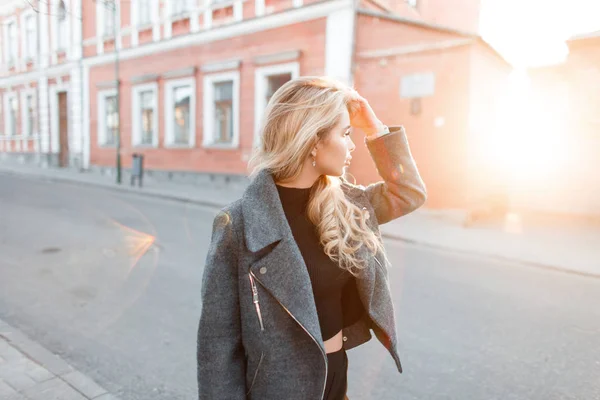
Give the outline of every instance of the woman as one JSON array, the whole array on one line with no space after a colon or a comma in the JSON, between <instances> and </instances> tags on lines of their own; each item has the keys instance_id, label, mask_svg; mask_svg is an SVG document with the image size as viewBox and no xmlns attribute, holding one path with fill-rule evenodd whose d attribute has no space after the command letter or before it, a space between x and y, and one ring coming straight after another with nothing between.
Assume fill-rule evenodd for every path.
<instances>
[{"instance_id":1,"label":"woman","mask_svg":"<svg viewBox=\"0 0 600 400\"><path fill-rule=\"evenodd\" d=\"M341 400L346 398L347 350L371 340L371 330L390 353L400 372L394 311L387 276L387 261L378 226L415 210L425 201L425 188L412 159L403 127L386 128L377 118L366 100L342 83L327 78L303 77L285 83L273 96L268 104L261 134L262 142L249 161L251 182L241 198L223 209L215 218L201 289L202 307L198 333L198 379L200 399L317 400ZM366 134L365 143L383 180L365 187L351 184L342 177L356 147L351 138L352 128L358 128Z\"/></svg>"}]
</instances>

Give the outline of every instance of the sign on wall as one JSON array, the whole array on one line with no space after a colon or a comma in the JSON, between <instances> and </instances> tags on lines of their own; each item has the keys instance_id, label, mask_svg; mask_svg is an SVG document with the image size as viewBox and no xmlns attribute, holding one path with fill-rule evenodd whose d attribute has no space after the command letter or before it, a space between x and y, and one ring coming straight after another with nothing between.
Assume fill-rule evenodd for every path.
<instances>
[{"instance_id":1,"label":"sign on wall","mask_svg":"<svg viewBox=\"0 0 600 400\"><path fill-rule=\"evenodd\" d=\"M400 96L403 98L418 98L432 96L435 90L435 76L433 72L429 73L422 73L407 75L402 77L400 87Z\"/></svg>"}]
</instances>

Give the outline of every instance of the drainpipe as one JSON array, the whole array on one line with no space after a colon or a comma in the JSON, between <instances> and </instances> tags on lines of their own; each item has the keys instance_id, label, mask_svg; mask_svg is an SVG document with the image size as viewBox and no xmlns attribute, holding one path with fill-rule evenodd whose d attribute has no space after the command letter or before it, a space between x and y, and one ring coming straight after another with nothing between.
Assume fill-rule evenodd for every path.
<instances>
[{"instance_id":1,"label":"drainpipe","mask_svg":"<svg viewBox=\"0 0 600 400\"><path fill-rule=\"evenodd\" d=\"M40 121L41 111L40 104L41 96L41 92L39 82L39 78L36 87L36 94L37 92L36 101L36 108L37 140L36 163L39 168L41 165L41 126ZM36 67L38 71L41 70L41 43L40 45L41 37L41 27L40 18L39 1L35 7L36 15Z\"/></svg>"},{"instance_id":2,"label":"drainpipe","mask_svg":"<svg viewBox=\"0 0 600 400\"><path fill-rule=\"evenodd\" d=\"M358 11L360 0L353 0L352 5L353 19L352 36L351 53L351 57L350 74L349 74L351 86L355 86L354 78L356 66L356 46L358 31Z\"/></svg>"},{"instance_id":3,"label":"drainpipe","mask_svg":"<svg viewBox=\"0 0 600 400\"><path fill-rule=\"evenodd\" d=\"M84 16L83 11L83 1L86 0L81 0L79 4L79 15L83 18L79 23L80 25L77 29L81 31L78 35L81 41L79 45L80 49L79 59L80 79L80 116L79 114L80 122L80 154L79 169L82 173L85 169L85 152L84 148L86 144L84 131L86 131L83 127L86 122L84 120L85 111L84 108L85 103L84 98L84 77L83 56L84 52L83 43L84 38L83 35L83 20Z\"/></svg>"}]
</instances>

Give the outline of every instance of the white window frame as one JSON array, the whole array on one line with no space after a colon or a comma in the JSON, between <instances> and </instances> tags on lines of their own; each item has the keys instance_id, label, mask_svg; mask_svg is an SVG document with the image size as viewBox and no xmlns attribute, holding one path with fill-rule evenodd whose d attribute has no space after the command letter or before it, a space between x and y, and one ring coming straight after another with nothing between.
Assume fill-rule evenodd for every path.
<instances>
[{"instance_id":1,"label":"white window frame","mask_svg":"<svg viewBox=\"0 0 600 400\"><path fill-rule=\"evenodd\" d=\"M30 10L24 12L21 16L21 32L22 38L21 42L22 54L23 55L22 59L26 61L26 62L35 60L37 55L37 20L35 14L33 10L29 9ZM33 18L34 24L33 37L32 39L34 51L34 55L29 55L28 52L30 44L27 35L27 18Z\"/></svg>"},{"instance_id":2,"label":"white window frame","mask_svg":"<svg viewBox=\"0 0 600 400\"><path fill-rule=\"evenodd\" d=\"M107 39L116 39L120 34L121 26L121 2L117 0L116 5L116 18L115 24L116 38L114 31L109 32L105 31L105 22L108 16L108 12L111 11L111 7L107 6L104 1L96 1L96 35L100 43Z\"/></svg>"},{"instance_id":3,"label":"white window frame","mask_svg":"<svg viewBox=\"0 0 600 400\"><path fill-rule=\"evenodd\" d=\"M16 16L11 17L7 18L3 21L4 33L4 58L9 68L18 64L19 56L19 41L18 36L19 32L18 23ZM10 26L14 23L15 25L15 31L17 35L17 42L11 42L10 37ZM11 60L11 50L13 49L13 45L15 50L15 57Z\"/></svg>"},{"instance_id":4,"label":"white window frame","mask_svg":"<svg viewBox=\"0 0 600 400\"><path fill-rule=\"evenodd\" d=\"M173 79L167 80L165 83L165 129L164 146L171 148L193 148L196 142L195 138L196 130L196 98L197 94L196 89L196 81L194 77L187 77L189 78ZM172 124L174 116L174 108L173 89L180 86L191 86L192 90L192 95L190 101L190 129L188 143L186 144L174 143L174 133Z\"/></svg>"},{"instance_id":5,"label":"white window frame","mask_svg":"<svg viewBox=\"0 0 600 400\"><path fill-rule=\"evenodd\" d=\"M56 20L56 52L67 52L69 48L70 42L70 33L69 18L68 13L62 22L57 15ZM61 39L61 24L65 24L64 27L64 39L65 43L61 43L59 39Z\"/></svg>"},{"instance_id":6,"label":"white window frame","mask_svg":"<svg viewBox=\"0 0 600 400\"><path fill-rule=\"evenodd\" d=\"M115 88L98 91L97 98L97 140L98 146L111 148L117 144L107 144L106 129L107 126L105 117L106 113L106 98L118 95L117 94L117 89Z\"/></svg>"},{"instance_id":7,"label":"white window frame","mask_svg":"<svg viewBox=\"0 0 600 400\"><path fill-rule=\"evenodd\" d=\"M186 4L185 8L186 9L181 12L177 13L175 13L175 2L180 0L168 0L169 1L168 6L169 15L172 19L176 20L180 18L187 18L190 14L194 7L194 1L192 0L181 0L182 1Z\"/></svg>"},{"instance_id":8,"label":"white window frame","mask_svg":"<svg viewBox=\"0 0 600 400\"><path fill-rule=\"evenodd\" d=\"M153 41L157 41L160 35L159 15L159 2L155 0L147 0L149 5L150 13L150 20L146 23L142 23L139 18L141 2L142 0L131 0L130 5L130 14L131 36L131 46L138 46L139 42L139 30L153 29L152 30Z\"/></svg>"},{"instance_id":9,"label":"white window frame","mask_svg":"<svg viewBox=\"0 0 600 400\"><path fill-rule=\"evenodd\" d=\"M238 149L240 140L240 72L238 71L227 72L205 75L203 89L203 148ZM214 104L214 83L233 81L233 97L232 101L233 123L233 131L232 144L214 143L214 134L213 136L215 107Z\"/></svg>"},{"instance_id":10,"label":"white window frame","mask_svg":"<svg viewBox=\"0 0 600 400\"><path fill-rule=\"evenodd\" d=\"M154 9L158 4L158 2L154 0L136 0L132 2L132 5L135 9L135 16L136 26L144 28L145 27L151 27L154 22ZM140 12L142 7L142 2L146 2L149 12L149 20L144 22L140 21Z\"/></svg>"},{"instance_id":11,"label":"white window frame","mask_svg":"<svg viewBox=\"0 0 600 400\"><path fill-rule=\"evenodd\" d=\"M39 115L37 115L37 104L38 100L36 94L36 89L31 88L21 91L21 105L20 103L21 111L21 121L22 133L23 137L28 138L32 138L37 136L38 132L34 131L29 136L29 121L30 123L27 103L27 97L32 95L34 102L34 111L37 124L39 130Z\"/></svg>"},{"instance_id":12,"label":"white window frame","mask_svg":"<svg viewBox=\"0 0 600 400\"><path fill-rule=\"evenodd\" d=\"M114 37L116 36L115 32L117 31L118 15L118 11L110 6L104 5L102 13L103 14L102 23L102 31L104 37ZM111 21L111 27L110 31L106 29L108 21ZM117 14L113 17L113 13Z\"/></svg>"},{"instance_id":13,"label":"white window frame","mask_svg":"<svg viewBox=\"0 0 600 400\"><path fill-rule=\"evenodd\" d=\"M11 137L18 136L17 127L15 127L15 135L13 135L10 114L11 110L10 103L13 98L17 100L17 104L20 109L20 106L18 97L17 92L13 91L4 93L4 107L5 115L4 113L5 131L5 136ZM17 109L17 113L21 112ZM17 118L18 120L18 115Z\"/></svg>"},{"instance_id":14,"label":"white window frame","mask_svg":"<svg viewBox=\"0 0 600 400\"><path fill-rule=\"evenodd\" d=\"M293 79L299 78L300 72L300 67L299 62L290 62L292 63L287 63L268 66L256 68L255 73L255 97L254 106L255 112L254 137L253 144L256 145L260 142L260 129L262 121L267 104L265 97L266 91L268 87L268 76L290 73Z\"/></svg>"},{"instance_id":15,"label":"white window frame","mask_svg":"<svg viewBox=\"0 0 600 400\"><path fill-rule=\"evenodd\" d=\"M132 88L132 145L139 147L158 147L159 126L158 111L158 84L156 82L137 85ZM153 133L152 144L141 144L141 111L140 94L147 91L152 91L154 96L152 105L153 111L153 126L155 131Z\"/></svg>"}]
</instances>

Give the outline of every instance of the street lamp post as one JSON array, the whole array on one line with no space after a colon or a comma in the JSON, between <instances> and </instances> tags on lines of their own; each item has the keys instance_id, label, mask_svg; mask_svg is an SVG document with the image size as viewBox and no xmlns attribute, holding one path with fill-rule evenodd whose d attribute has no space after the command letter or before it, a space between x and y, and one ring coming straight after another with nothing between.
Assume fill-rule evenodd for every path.
<instances>
[{"instance_id":1,"label":"street lamp post","mask_svg":"<svg viewBox=\"0 0 600 400\"><path fill-rule=\"evenodd\" d=\"M114 43L115 61L114 68L115 78L116 94L115 98L116 102L115 106L117 115L116 126L116 135L115 139L116 143L116 184L122 184L122 171L121 148L121 139L120 128L121 124L120 105L120 90L119 67L119 49L117 45L118 40L117 39L118 27L117 4L116 0L95 0L98 1L103 1L104 7L108 8L111 7L112 15L112 23Z\"/></svg>"},{"instance_id":2,"label":"street lamp post","mask_svg":"<svg viewBox=\"0 0 600 400\"><path fill-rule=\"evenodd\" d=\"M122 171L121 148L121 139L120 128L121 124L120 107L120 89L119 66L119 49L117 43L117 24L118 20L117 15L117 5L116 0L112 0L113 35L114 39L115 63L115 68L114 70L115 74L116 96L117 125L116 134L116 184L122 184Z\"/></svg>"}]
</instances>

